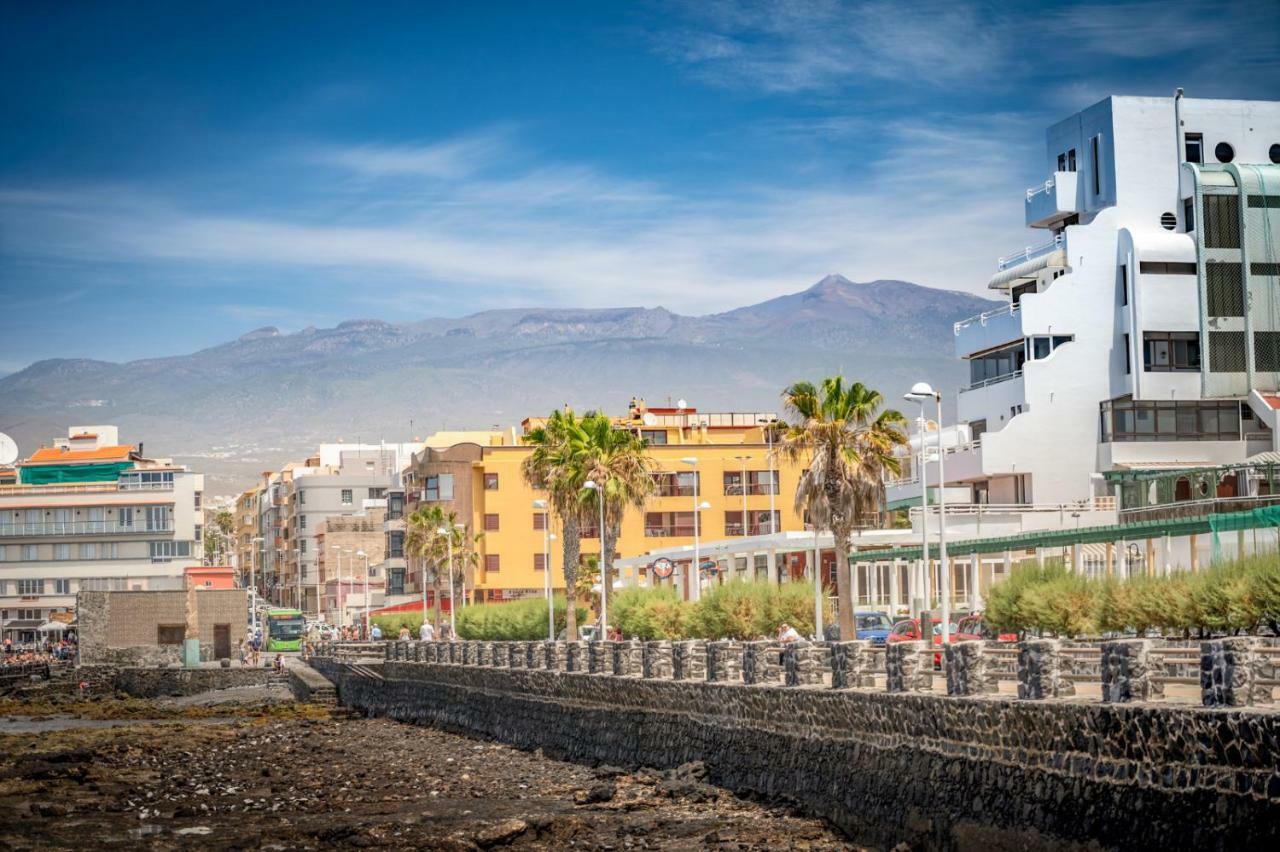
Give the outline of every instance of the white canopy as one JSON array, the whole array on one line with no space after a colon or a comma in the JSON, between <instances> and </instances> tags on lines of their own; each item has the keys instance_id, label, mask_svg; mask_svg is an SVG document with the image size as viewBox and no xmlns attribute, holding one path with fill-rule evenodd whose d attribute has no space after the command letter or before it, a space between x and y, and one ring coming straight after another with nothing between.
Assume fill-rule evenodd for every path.
<instances>
[{"instance_id":1,"label":"white canopy","mask_svg":"<svg viewBox=\"0 0 1280 852\"><path fill-rule=\"evenodd\" d=\"M48 621L37 628L38 631L44 633L63 632L67 629L67 625L56 621Z\"/></svg>"}]
</instances>

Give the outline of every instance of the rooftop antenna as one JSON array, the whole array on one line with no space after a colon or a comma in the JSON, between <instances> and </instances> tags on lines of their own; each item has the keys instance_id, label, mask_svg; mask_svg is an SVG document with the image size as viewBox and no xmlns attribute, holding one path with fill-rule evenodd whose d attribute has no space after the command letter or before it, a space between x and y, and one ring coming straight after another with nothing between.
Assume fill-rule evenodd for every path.
<instances>
[{"instance_id":1,"label":"rooftop antenna","mask_svg":"<svg viewBox=\"0 0 1280 852\"><path fill-rule=\"evenodd\" d=\"M14 463L18 457L18 447L15 441L11 437L4 433L0 433L0 465L9 465Z\"/></svg>"}]
</instances>

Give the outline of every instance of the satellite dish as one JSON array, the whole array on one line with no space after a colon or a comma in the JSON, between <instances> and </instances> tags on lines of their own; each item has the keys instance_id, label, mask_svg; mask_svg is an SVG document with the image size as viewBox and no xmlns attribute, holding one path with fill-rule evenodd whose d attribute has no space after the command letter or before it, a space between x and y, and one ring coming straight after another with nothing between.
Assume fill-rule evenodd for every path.
<instances>
[{"instance_id":1,"label":"satellite dish","mask_svg":"<svg viewBox=\"0 0 1280 852\"><path fill-rule=\"evenodd\" d=\"M645 412L642 418L642 422L647 426L653 426L657 424L657 417L651 412Z\"/></svg>"},{"instance_id":2,"label":"satellite dish","mask_svg":"<svg viewBox=\"0 0 1280 852\"><path fill-rule=\"evenodd\" d=\"M0 432L0 465L9 465L15 462L18 457L18 448L13 439L6 434Z\"/></svg>"},{"instance_id":3,"label":"satellite dish","mask_svg":"<svg viewBox=\"0 0 1280 852\"><path fill-rule=\"evenodd\" d=\"M677 401L677 405L679 409L683 409L687 407L686 400L682 398Z\"/></svg>"}]
</instances>

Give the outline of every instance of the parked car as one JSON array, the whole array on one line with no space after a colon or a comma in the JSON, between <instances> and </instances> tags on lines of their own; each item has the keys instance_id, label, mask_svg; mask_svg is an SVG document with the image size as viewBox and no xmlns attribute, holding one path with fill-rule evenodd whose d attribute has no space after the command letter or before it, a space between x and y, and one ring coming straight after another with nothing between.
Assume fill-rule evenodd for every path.
<instances>
[{"instance_id":1,"label":"parked car","mask_svg":"<svg viewBox=\"0 0 1280 852\"><path fill-rule=\"evenodd\" d=\"M857 640L870 640L874 646L884 646L893 627L892 621L884 613L876 611L856 611L855 616L855 621Z\"/></svg>"},{"instance_id":2,"label":"parked car","mask_svg":"<svg viewBox=\"0 0 1280 852\"><path fill-rule=\"evenodd\" d=\"M887 643L894 643L906 641L918 641L922 639L919 618L904 619L895 624L887 637ZM936 616L932 619L933 631L933 643L940 648L942 644L941 618ZM959 631L957 625L952 623L949 631L953 641L959 638ZM941 665L941 651L934 654L934 667L938 669Z\"/></svg>"},{"instance_id":3,"label":"parked car","mask_svg":"<svg viewBox=\"0 0 1280 852\"><path fill-rule=\"evenodd\" d=\"M1002 642L1018 642L1018 633L1012 633L998 632L986 623L981 613L974 613L960 619L957 626L957 639L964 640L994 640Z\"/></svg>"}]
</instances>

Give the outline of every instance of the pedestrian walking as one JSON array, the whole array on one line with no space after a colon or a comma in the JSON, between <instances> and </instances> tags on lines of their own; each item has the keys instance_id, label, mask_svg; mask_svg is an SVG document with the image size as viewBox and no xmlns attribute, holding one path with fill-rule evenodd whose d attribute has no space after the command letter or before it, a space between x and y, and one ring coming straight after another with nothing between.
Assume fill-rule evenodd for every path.
<instances>
[{"instance_id":1,"label":"pedestrian walking","mask_svg":"<svg viewBox=\"0 0 1280 852\"><path fill-rule=\"evenodd\" d=\"M371 638L375 641L381 641L383 637L381 629L377 624L374 624L372 628L371 634Z\"/></svg>"},{"instance_id":2,"label":"pedestrian walking","mask_svg":"<svg viewBox=\"0 0 1280 852\"><path fill-rule=\"evenodd\" d=\"M427 642L434 641L434 629L430 623L424 620L420 627L419 634L420 641Z\"/></svg>"},{"instance_id":3,"label":"pedestrian walking","mask_svg":"<svg viewBox=\"0 0 1280 852\"><path fill-rule=\"evenodd\" d=\"M780 626L778 634L779 641L786 643L793 643L801 640L802 638L798 632L788 623L784 622Z\"/></svg>"},{"instance_id":4,"label":"pedestrian walking","mask_svg":"<svg viewBox=\"0 0 1280 852\"><path fill-rule=\"evenodd\" d=\"M399 639L402 641L406 641L410 639L411 635L409 627L405 624L402 623L399 633Z\"/></svg>"}]
</instances>

